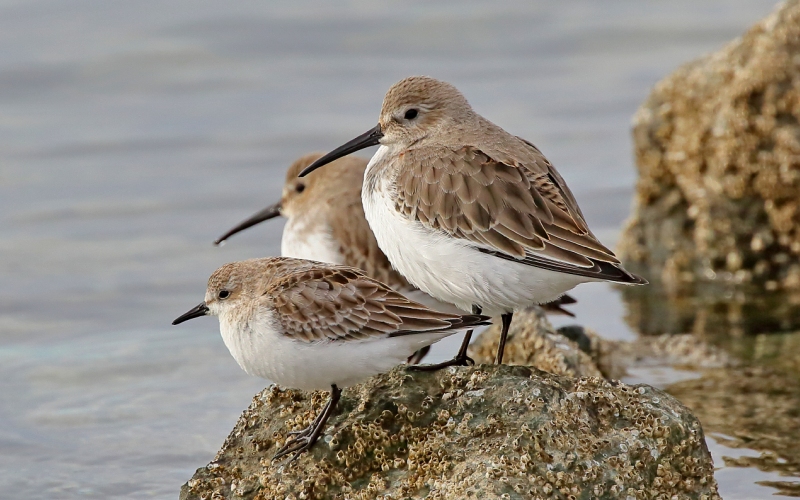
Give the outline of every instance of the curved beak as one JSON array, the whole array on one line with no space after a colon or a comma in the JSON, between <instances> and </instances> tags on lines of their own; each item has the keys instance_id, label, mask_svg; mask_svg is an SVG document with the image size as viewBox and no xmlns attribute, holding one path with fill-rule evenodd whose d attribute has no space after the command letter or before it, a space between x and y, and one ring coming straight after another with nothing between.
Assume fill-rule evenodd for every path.
<instances>
[{"instance_id":1,"label":"curved beak","mask_svg":"<svg viewBox=\"0 0 800 500\"><path fill-rule=\"evenodd\" d=\"M383 135L380 124L352 140L337 148L323 156L301 171L298 177L303 177L307 175L318 168L323 166L349 154L371 146L378 145Z\"/></svg>"},{"instance_id":2,"label":"curved beak","mask_svg":"<svg viewBox=\"0 0 800 500\"><path fill-rule=\"evenodd\" d=\"M233 235L237 233L253 226L259 223L281 215L281 202L278 202L261 210L247 219L241 222L214 241L214 245L218 245L226 240Z\"/></svg>"},{"instance_id":3,"label":"curved beak","mask_svg":"<svg viewBox=\"0 0 800 500\"><path fill-rule=\"evenodd\" d=\"M205 303L201 303L177 318L172 322L172 325L177 325L191 319L204 316L208 314L209 310Z\"/></svg>"}]
</instances>

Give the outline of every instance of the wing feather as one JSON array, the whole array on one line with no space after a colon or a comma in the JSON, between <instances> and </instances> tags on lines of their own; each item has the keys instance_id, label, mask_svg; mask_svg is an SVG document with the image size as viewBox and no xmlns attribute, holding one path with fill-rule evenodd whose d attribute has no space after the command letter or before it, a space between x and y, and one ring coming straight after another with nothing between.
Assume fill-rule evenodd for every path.
<instances>
[{"instance_id":1,"label":"wing feather","mask_svg":"<svg viewBox=\"0 0 800 500\"><path fill-rule=\"evenodd\" d=\"M429 228L472 243L480 250L533 266L612 281L633 282L641 279L622 270L615 255L591 233L573 195L560 175L535 146L525 141L521 146L525 154L514 156L470 146L451 148L443 146L428 146L407 150L398 159L403 162L395 178L396 205L399 212Z\"/></svg>"},{"instance_id":2,"label":"wing feather","mask_svg":"<svg viewBox=\"0 0 800 500\"><path fill-rule=\"evenodd\" d=\"M285 335L299 341L308 343L322 341L347 341L439 331L453 331L456 325L462 324L468 316L439 312L412 301L385 285L369 277L361 271L350 267L313 263L314 267L305 266L293 272L289 271L273 279L263 296L274 308ZM488 324L485 317L473 316L473 324Z\"/></svg>"}]
</instances>

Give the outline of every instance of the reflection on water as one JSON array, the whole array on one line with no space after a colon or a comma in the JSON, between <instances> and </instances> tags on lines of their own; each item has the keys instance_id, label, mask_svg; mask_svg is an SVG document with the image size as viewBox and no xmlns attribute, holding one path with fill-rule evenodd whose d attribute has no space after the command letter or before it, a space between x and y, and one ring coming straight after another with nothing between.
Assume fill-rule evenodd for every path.
<instances>
[{"instance_id":1,"label":"reflection on water","mask_svg":"<svg viewBox=\"0 0 800 500\"><path fill-rule=\"evenodd\" d=\"M663 386L689 407L700 419L707 435L717 436L708 442L719 470L717 476L723 498L761 498L775 491L792 496L800 496L800 351L800 297L745 288L733 289L710 285L695 288L693 293L669 294L655 281L646 294L630 287L621 291L628 312L626 319L633 329L647 335L689 333L723 350L731 359L727 367L715 367L697 364L693 376L683 379L674 378ZM733 477L744 483L759 483L732 487ZM651 380L654 376L637 374L637 380Z\"/></svg>"},{"instance_id":2,"label":"reflection on water","mask_svg":"<svg viewBox=\"0 0 800 500\"><path fill-rule=\"evenodd\" d=\"M657 285L652 295L622 291L628 311L627 317L632 327L647 335L641 341L655 341L679 332L690 332L695 339L702 339L725 354L725 362L721 364L700 358L688 364L691 371L660 366L639 366L627 370L626 382L644 382L662 387L690 408L701 421L709 443L718 471L716 475L723 498L763 498L776 492L792 496L800 495L800 352L799 310L786 295L765 294L760 297L750 294L712 296L707 289L704 296L669 297L659 293Z\"/></svg>"},{"instance_id":3,"label":"reflection on water","mask_svg":"<svg viewBox=\"0 0 800 500\"><path fill-rule=\"evenodd\" d=\"M626 319L631 328L643 334L656 335L667 333L692 333L709 338L738 337L763 333L790 332L800 329L800 293L770 292L752 287L723 287L715 285L698 285L691 291L684 290L675 294L669 292L655 280L647 287L626 287L621 290L628 312Z\"/></svg>"},{"instance_id":4,"label":"reflection on water","mask_svg":"<svg viewBox=\"0 0 800 500\"><path fill-rule=\"evenodd\" d=\"M177 329L169 322L201 299L208 274L225 261L279 253L280 222L247 233L222 249L210 245L219 232L278 195L286 166L306 151L329 149L374 124L384 89L408 74L430 74L456 83L481 113L539 145L572 186L597 236L610 245L627 213L634 181L629 134L629 120L651 85L682 62L720 46L772 9L772 0L641 2L404 2L400 3L296 1L221 3L184 0L125 2L33 0L0 0L0 92L0 396L0 488L18 498L175 498L181 483L213 456L242 409L265 382L245 376L228 355L211 319ZM618 294L599 284L576 289L578 321L619 339L636 335L624 325ZM736 476L726 487L737 489Z\"/></svg>"},{"instance_id":5,"label":"reflection on water","mask_svg":"<svg viewBox=\"0 0 800 500\"><path fill-rule=\"evenodd\" d=\"M748 500L771 497L776 493L773 487L777 488L786 483L786 478L775 472L760 470L754 467L732 466L728 463L747 457L760 456L760 453L744 448L734 448L725 446L724 442L730 442L730 437L718 434L707 436L706 441L717 468L715 475L719 485L719 492L724 500ZM791 495L791 490L782 492Z\"/></svg>"},{"instance_id":6,"label":"reflection on water","mask_svg":"<svg viewBox=\"0 0 800 500\"><path fill-rule=\"evenodd\" d=\"M729 467L744 467L782 474L759 479L762 484L769 485L787 494L800 494L800 395L800 332L789 334L762 335L728 340L725 347L741 361L738 366L705 370L701 377L673 384L666 389L690 408L700 419L707 435L721 434L714 438L719 445L752 452L724 453L724 466Z\"/></svg>"}]
</instances>

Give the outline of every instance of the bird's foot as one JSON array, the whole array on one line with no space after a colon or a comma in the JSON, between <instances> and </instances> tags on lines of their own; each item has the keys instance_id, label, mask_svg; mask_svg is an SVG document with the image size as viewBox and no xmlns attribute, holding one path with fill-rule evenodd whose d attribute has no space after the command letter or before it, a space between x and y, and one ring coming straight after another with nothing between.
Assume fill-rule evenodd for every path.
<instances>
[{"instance_id":1,"label":"bird's foot","mask_svg":"<svg viewBox=\"0 0 800 500\"><path fill-rule=\"evenodd\" d=\"M323 409L309 426L303 429L295 431L290 431L288 434L292 436L274 455L273 460L279 460L287 455L292 454L291 458L287 461L285 465L289 464L296 460L302 453L310 449L319 439L328 420L335 409L342 392L335 384L331 384L331 396L327 403Z\"/></svg>"},{"instance_id":2,"label":"bird's foot","mask_svg":"<svg viewBox=\"0 0 800 500\"><path fill-rule=\"evenodd\" d=\"M287 433L289 436L304 437L308 435L313 431L314 425L313 423L307 427L303 429L298 430L290 431Z\"/></svg>"},{"instance_id":3,"label":"bird's foot","mask_svg":"<svg viewBox=\"0 0 800 500\"><path fill-rule=\"evenodd\" d=\"M286 443L274 456L272 460L279 460L287 455L292 454L291 458L285 463L288 465L294 461L304 452L310 449L315 444L319 437L312 432L306 435L299 435L291 438Z\"/></svg>"},{"instance_id":4,"label":"bird's foot","mask_svg":"<svg viewBox=\"0 0 800 500\"><path fill-rule=\"evenodd\" d=\"M413 371L435 371L452 366L471 366L475 365L475 361L468 356L464 355L465 356L456 356L455 358L439 363L434 364L416 365L409 366L406 370Z\"/></svg>"},{"instance_id":5,"label":"bird's foot","mask_svg":"<svg viewBox=\"0 0 800 500\"><path fill-rule=\"evenodd\" d=\"M289 431L287 434L292 437L278 450L272 460L280 459L290 453L297 452L287 463L291 463L304 451L311 447L319 436L317 436L311 443L307 443L318 430L320 426L320 421L325 412L323 410L310 425L305 428L299 430Z\"/></svg>"}]
</instances>

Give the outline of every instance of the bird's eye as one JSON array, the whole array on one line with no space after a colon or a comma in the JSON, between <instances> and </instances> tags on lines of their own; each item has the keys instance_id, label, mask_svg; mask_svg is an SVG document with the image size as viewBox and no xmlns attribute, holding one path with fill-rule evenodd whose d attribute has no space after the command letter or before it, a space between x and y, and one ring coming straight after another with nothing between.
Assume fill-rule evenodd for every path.
<instances>
[{"instance_id":1,"label":"bird's eye","mask_svg":"<svg viewBox=\"0 0 800 500\"><path fill-rule=\"evenodd\" d=\"M300 183L296 185L296 192L301 193L305 190L305 185L301 183Z\"/></svg>"},{"instance_id":2,"label":"bird's eye","mask_svg":"<svg viewBox=\"0 0 800 500\"><path fill-rule=\"evenodd\" d=\"M418 113L417 109L412 108L412 109L407 110L404 115L405 120L412 120L417 117Z\"/></svg>"},{"instance_id":3,"label":"bird's eye","mask_svg":"<svg viewBox=\"0 0 800 500\"><path fill-rule=\"evenodd\" d=\"M222 300L226 299L230 296L230 292L227 290L221 290L218 294L218 298Z\"/></svg>"}]
</instances>

